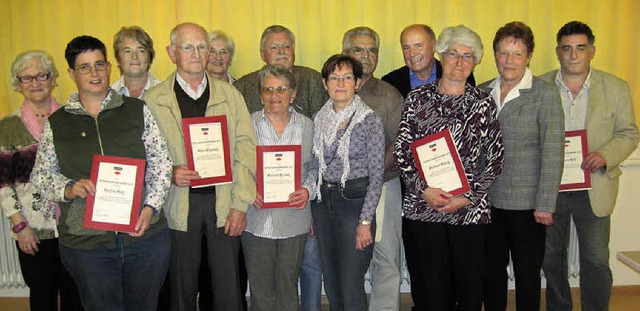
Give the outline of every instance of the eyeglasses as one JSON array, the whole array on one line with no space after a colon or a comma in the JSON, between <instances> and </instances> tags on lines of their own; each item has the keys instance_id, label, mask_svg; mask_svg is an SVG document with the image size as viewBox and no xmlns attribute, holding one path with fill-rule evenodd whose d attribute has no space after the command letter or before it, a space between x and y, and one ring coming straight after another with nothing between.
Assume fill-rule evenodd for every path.
<instances>
[{"instance_id":1,"label":"eyeglasses","mask_svg":"<svg viewBox=\"0 0 640 311\"><path fill-rule=\"evenodd\" d=\"M37 75L33 76L26 76L28 75L22 76L16 76L16 77L20 83L25 84L31 83L34 79L41 82L43 81L47 81L50 77L51 76L47 73L38 73Z\"/></svg>"},{"instance_id":2,"label":"eyeglasses","mask_svg":"<svg viewBox=\"0 0 640 311\"><path fill-rule=\"evenodd\" d=\"M107 69L109 67L110 63L107 61L98 61L92 66L91 64L87 63L82 64L78 66L78 68L73 69L80 74L85 75L91 73L91 69L93 68L97 71L103 71Z\"/></svg>"},{"instance_id":3,"label":"eyeglasses","mask_svg":"<svg viewBox=\"0 0 640 311\"><path fill-rule=\"evenodd\" d=\"M289 87L285 86L281 86L273 87L275 86L271 86L269 87L262 87L261 90L262 94L265 95L269 95L274 94L274 92L278 94L284 94L288 89L289 91Z\"/></svg>"},{"instance_id":4,"label":"eyeglasses","mask_svg":"<svg viewBox=\"0 0 640 311\"><path fill-rule=\"evenodd\" d=\"M200 54L206 54L209 52L210 48L209 46L203 43L196 46L192 46L194 45L189 44L178 46L177 47L183 52L189 54L193 54L197 48Z\"/></svg>"},{"instance_id":5,"label":"eyeglasses","mask_svg":"<svg viewBox=\"0 0 640 311\"><path fill-rule=\"evenodd\" d=\"M353 83L356 79L354 75L349 74L341 77L340 77L336 75L331 75L328 77L328 81L332 83L336 83L336 84L342 81L345 83Z\"/></svg>"},{"instance_id":6,"label":"eyeglasses","mask_svg":"<svg viewBox=\"0 0 640 311\"><path fill-rule=\"evenodd\" d=\"M379 51L379 49L374 47L370 48L356 47L352 47L351 50L354 54L358 55L362 55L366 52L368 52L368 54L373 54L377 55Z\"/></svg>"},{"instance_id":7,"label":"eyeglasses","mask_svg":"<svg viewBox=\"0 0 640 311\"><path fill-rule=\"evenodd\" d=\"M212 48L209 50L209 54L210 56L221 57L226 57L230 54L228 50L224 49L216 50Z\"/></svg>"},{"instance_id":8,"label":"eyeglasses","mask_svg":"<svg viewBox=\"0 0 640 311\"><path fill-rule=\"evenodd\" d=\"M471 53L467 53L461 54L454 50L448 50L450 51L446 51L444 55L450 59L451 60L456 62L461 58L464 63L469 64L473 62L474 60L474 55Z\"/></svg>"}]
</instances>

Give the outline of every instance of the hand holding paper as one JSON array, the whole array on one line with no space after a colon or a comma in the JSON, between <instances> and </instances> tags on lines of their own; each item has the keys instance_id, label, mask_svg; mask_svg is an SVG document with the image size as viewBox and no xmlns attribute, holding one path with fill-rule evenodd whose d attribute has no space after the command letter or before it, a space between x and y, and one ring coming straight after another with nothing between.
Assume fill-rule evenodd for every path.
<instances>
[{"instance_id":1,"label":"hand holding paper","mask_svg":"<svg viewBox=\"0 0 640 311\"><path fill-rule=\"evenodd\" d=\"M91 180L87 179L82 179L78 181L72 186L65 187L65 199L70 200L81 198L83 199L87 197L87 195L95 195L95 184Z\"/></svg>"},{"instance_id":2,"label":"hand holding paper","mask_svg":"<svg viewBox=\"0 0 640 311\"><path fill-rule=\"evenodd\" d=\"M197 171L191 170L185 165L173 166L172 182L176 185L180 187L187 187L191 185L191 180L197 179L201 178L200 177Z\"/></svg>"},{"instance_id":3,"label":"hand holding paper","mask_svg":"<svg viewBox=\"0 0 640 311\"><path fill-rule=\"evenodd\" d=\"M263 200L262 196L258 193L257 192L255 202L254 200L253 204L256 208L261 209L263 206Z\"/></svg>"},{"instance_id":4,"label":"hand holding paper","mask_svg":"<svg viewBox=\"0 0 640 311\"><path fill-rule=\"evenodd\" d=\"M434 208L437 210L441 213L444 214L450 214L455 212L459 209L471 204L471 201L465 197L461 195L457 195L459 196L452 197L449 201L449 203L444 206L440 208Z\"/></svg>"},{"instance_id":5,"label":"hand holding paper","mask_svg":"<svg viewBox=\"0 0 640 311\"><path fill-rule=\"evenodd\" d=\"M300 189L295 191L289 195L289 200L290 206L295 208L297 209L301 209L305 207L307 202L309 198L309 193L307 189L306 188L302 188Z\"/></svg>"},{"instance_id":6,"label":"hand holding paper","mask_svg":"<svg viewBox=\"0 0 640 311\"><path fill-rule=\"evenodd\" d=\"M586 171L595 172L606 165L606 161L599 152L591 152L587 156L582 163L581 168Z\"/></svg>"},{"instance_id":7,"label":"hand holding paper","mask_svg":"<svg viewBox=\"0 0 640 311\"><path fill-rule=\"evenodd\" d=\"M453 197L450 193L438 188L429 187L422 193L422 197L431 207L436 208L442 207L449 203L451 197Z\"/></svg>"}]
</instances>

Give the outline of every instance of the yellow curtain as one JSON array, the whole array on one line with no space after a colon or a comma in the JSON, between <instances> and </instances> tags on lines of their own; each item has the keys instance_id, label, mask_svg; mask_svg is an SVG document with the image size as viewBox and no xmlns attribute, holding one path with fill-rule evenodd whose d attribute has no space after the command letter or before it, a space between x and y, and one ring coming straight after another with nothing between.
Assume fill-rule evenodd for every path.
<instances>
[{"instance_id":1,"label":"yellow curtain","mask_svg":"<svg viewBox=\"0 0 640 311\"><path fill-rule=\"evenodd\" d=\"M122 26L138 25L145 29L154 40L157 56L151 69L154 76L162 80L175 69L165 51L171 28L178 23L189 21L199 23L209 30L222 29L234 38L236 45L236 52L231 69L232 76L239 77L263 66L259 54L259 39L263 28L273 24L283 24L296 34L296 63L318 69L330 55L340 52L342 36L345 31L355 26L366 25L377 31L381 38L381 51L375 76L379 77L404 64L399 45L399 33L407 25L415 23L428 23L437 34L446 26L463 24L475 30L482 37L485 47L485 55L475 71L477 81L482 82L497 76L491 45L496 30L508 21L521 20L533 28L536 44L530 68L537 75L559 67L554 51L556 31L565 23L572 20L580 20L590 25L595 32L597 52L592 66L612 73L629 82L636 106L640 105L640 63L635 55L640 51L638 31L640 27L640 0L585 0L563 1L546 0L528 1L486 0L482 1L464 0L351 0L288 0L272 1L250 0L172 0L168 1L148 0L114 0L106 1L72 0L2 0L0 14L0 85L0 118L15 109L22 103L22 96L10 89L10 66L17 54L28 49L44 49L52 55L60 73L54 95L61 102L65 102L76 87L68 77L64 51L66 44L75 36L87 34L101 39L107 46L109 60L114 64L111 76L113 82L119 75L112 50L113 36ZM640 109L636 108L636 119L640 120Z\"/></svg>"}]
</instances>

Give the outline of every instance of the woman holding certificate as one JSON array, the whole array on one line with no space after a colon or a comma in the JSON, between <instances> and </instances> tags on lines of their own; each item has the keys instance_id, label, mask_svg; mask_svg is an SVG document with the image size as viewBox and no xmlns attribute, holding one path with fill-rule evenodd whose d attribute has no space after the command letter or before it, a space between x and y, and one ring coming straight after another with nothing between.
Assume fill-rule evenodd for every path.
<instances>
[{"instance_id":1,"label":"woman holding certificate","mask_svg":"<svg viewBox=\"0 0 640 311\"><path fill-rule=\"evenodd\" d=\"M57 206L54 202L46 200L38 195L30 179L30 175L34 164L43 125L51 113L57 110L59 106L51 94L56 84L58 72L51 58L46 52L33 50L22 53L15 58L11 70L11 87L23 95L24 99L19 109L0 120L0 204L5 215L12 224L12 237L16 239L16 245L23 278L30 290L29 304L31 310L58 310L58 293L60 293L61 310L81 310L80 301L75 284L61 262L58 247L58 232L56 226L56 216Z\"/></svg>"},{"instance_id":2,"label":"woman holding certificate","mask_svg":"<svg viewBox=\"0 0 640 311\"><path fill-rule=\"evenodd\" d=\"M154 119L143 101L120 95L108 87L110 69L105 46L100 40L89 36L79 36L70 41L65 49L65 57L69 66L68 73L77 86L78 92L73 94L66 105L51 115L44 127L32 175L32 182L44 198L59 202L61 210L58 227L62 262L78 286L83 307L87 310L155 310L158 299L158 292L166 275L169 263L170 243L166 220L161 210L170 184L172 165L166 143ZM113 230L125 226L132 229L130 233ZM136 204L134 191L139 194L140 204ZM111 162L94 160L109 157ZM94 229L97 223L101 229Z\"/></svg>"},{"instance_id":3,"label":"woman holding certificate","mask_svg":"<svg viewBox=\"0 0 640 311\"><path fill-rule=\"evenodd\" d=\"M318 171L311 169L312 160L313 122L307 117L301 114L290 106L296 95L296 83L291 71L282 67L265 66L258 74L260 83L261 97L264 108L252 114L252 118L259 144L258 148L259 170L258 186L259 192L253 205L249 206L246 217L247 225L242 237L242 241L251 294L251 307L253 311L286 310L296 311L300 309L298 298L298 279L311 219L309 200L315 198L314 189ZM291 151L293 147L302 147L297 151ZM302 160L296 163L296 156ZM297 182L292 179L300 176ZM294 186L301 183L300 187Z\"/></svg>"},{"instance_id":4,"label":"woman holding certificate","mask_svg":"<svg viewBox=\"0 0 640 311\"><path fill-rule=\"evenodd\" d=\"M372 257L375 229L374 214L382 191L385 147L384 131L382 121L361 99L356 92L360 85L363 72L361 63L347 55L334 55L325 62L321 72L324 86L330 98L315 116L315 127L313 151L318 163L317 201L312 202L312 214L321 252L324 286L332 310L367 310L367 304L364 286L364 277Z\"/></svg>"},{"instance_id":5,"label":"woman holding certificate","mask_svg":"<svg viewBox=\"0 0 640 311\"><path fill-rule=\"evenodd\" d=\"M497 104L504 145L504 169L489 189L492 223L488 225L486 244L488 270L484 304L486 311L505 310L507 305L507 278L506 267L512 257L516 290L516 305L518 310L540 310L540 272L544 255L546 227L552 224L564 161L564 114L557 87L533 76L528 66L534 47L534 37L531 29L522 22L509 22L498 30L493 41L494 57L499 76L478 86L492 95Z\"/></svg>"},{"instance_id":6,"label":"woman holding certificate","mask_svg":"<svg viewBox=\"0 0 640 311\"><path fill-rule=\"evenodd\" d=\"M398 167L406 187L403 202L403 237L407 264L411 279L411 290L415 310L481 310L485 277L485 227L490 221L490 207L487 190L502 170L503 160L502 136L497 118L495 103L489 94L466 83L467 78L482 57L483 49L482 42L477 34L464 26L445 28L438 38L435 49L442 63L443 75L441 79L413 90L406 99L395 147ZM420 146L415 146L431 137L443 137ZM430 159L430 152L437 152L444 156ZM424 150L427 145L427 150L414 154L411 150ZM449 141L438 147L439 141Z\"/></svg>"}]
</instances>

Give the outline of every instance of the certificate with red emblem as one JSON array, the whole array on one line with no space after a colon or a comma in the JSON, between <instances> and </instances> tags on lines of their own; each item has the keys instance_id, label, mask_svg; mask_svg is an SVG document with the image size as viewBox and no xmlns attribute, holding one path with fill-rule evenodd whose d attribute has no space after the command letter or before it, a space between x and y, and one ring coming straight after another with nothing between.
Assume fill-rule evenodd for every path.
<instances>
[{"instance_id":1,"label":"certificate with red emblem","mask_svg":"<svg viewBox=\"0 0 640 311\"><path fill-rule=\"evenodd\" d=\"M560 187L560 191L575 191L589 189L591 188L591 184L590 171L584 171L581 167L581 165L588 153L587 133L586 130L576 130L574 131L567 131L565 135L565 141L564 164L564 168Z\"/></svg>"},{"instance_id":2,"label":"certificate with red emblem","mask_svg":"<svg viewBox=\"0 0 640 311\"><path fill-rule=\"evenodd\" d=\"M469 192L470 188L461 160L449 129L424 137L410 144L410 146L415 163L420 175L429 187L440 188L455 196Z\"/></svg>"},{"instance_id":3,"label":"certificate with red emblem","mask_svg":"<svg viewBox=\"0 0 640 311\"><path fill-rule=\"evenodd\" d=\"M233 181L231 166L227 120L226 115L214 116L182 119L182 124L188 168L197 171L201 178L191 181L191 187L205 187L220 184L229 183Z\"/></svg>"},{"instance_id":4,"label":"certificate with red emblem","mask_svg":"<svg viewBox=\"0 0 640 311\"><path fill-rule=\"evenodd\" d=\"M290 207L288 200L290 194L296 190L301 188L301 145L278 145L276 146L257 146L257 189L258 193L263 199L263 208L286 208Z\"/></svg>"},{"instance_id":5,"label":"certificate with red emblem","mask_svg":"<svg viewBox=\"0 0 640 311\"><path fill-rule=\"evenodd\" d=\"M135 232L135 226L138 220L142 199L142 189L144 185L145 166L146 160L121 157L98 155L94 155L90 177L96 188L95 195L87 195L84 222L84 227L93 229L126 232Z\"/></svg>"}]
</instances>

